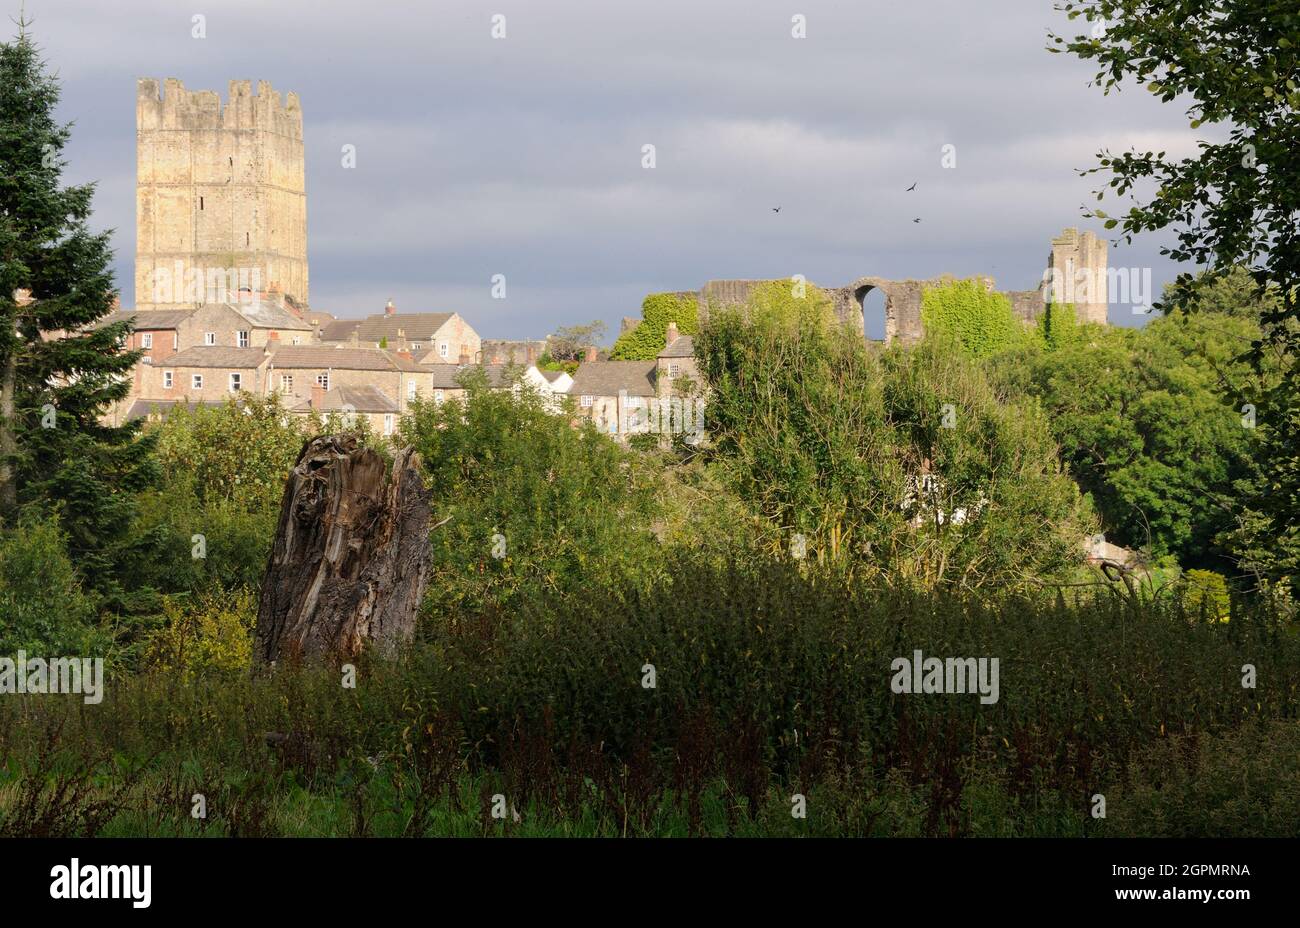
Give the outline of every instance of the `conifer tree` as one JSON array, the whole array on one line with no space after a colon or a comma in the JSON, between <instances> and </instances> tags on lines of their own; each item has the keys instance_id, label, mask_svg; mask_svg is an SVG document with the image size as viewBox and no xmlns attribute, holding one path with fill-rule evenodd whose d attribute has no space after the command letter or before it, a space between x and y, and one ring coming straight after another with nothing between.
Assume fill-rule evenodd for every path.
<instances>
[{"instance_id":1,"label":"conifer tree","mask_svg":"<svg viewBox=\"0 0 1300 928\"><path fill-rule=\"evenodd\" d=\"M72 128L55 120L60 88L20 20L16 39L0 45L0 520L13 526L21 509L38 508L57 514L68 537L69 549L83 579L96 586L108 582L106 573L124 540L133 513L133 493L155 477L149 441L141 440L134 425L115 427L100 422L105 409L128 395L131 371L140 354L123 348L131 323L122 320L106 322L117 299L111 269L110 232L93 233L88 227L94 184L62 186L63 152Z\"/></svg>"}]
</instances>

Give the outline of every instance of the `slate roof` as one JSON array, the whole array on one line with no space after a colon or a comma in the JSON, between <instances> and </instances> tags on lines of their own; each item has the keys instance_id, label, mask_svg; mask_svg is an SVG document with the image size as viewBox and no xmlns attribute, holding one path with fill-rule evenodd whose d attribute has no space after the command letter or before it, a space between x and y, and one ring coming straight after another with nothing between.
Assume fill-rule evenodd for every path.
<instances>
[{"instance_id":1,"label":"slate roof","mask_svg":"<svg viewBox=\"0 0 1300 928\"><path fill-rule=\"evenodd\" d=\"M428 363L421 366L426 370L432 372L433 376L432 388L436 389L449 390L459 390L464 388L456 379L463 368L459 365L450 363Z\"/></svg>"},{"instance_id":2,"label":"slate roof","mask_svg":"<svg viewBox=\"0 0 1300 928\"><path fill-rule=\"evenodd\" d=\"M568 372L561 370L545 370L539 369L539 373L550 383L554 384L556 380L565 375Z\"/></svg>"},{"instance_id":3,"label":"slate roof","mask_svg":"<svg viewBox=\"0 0 1300 928\"><path fill-rule=\"evenodd\" d=\"M175 400L143 399L136 399L125 414L128 421L136 419L145 418L154 413L166 413L179 404L185 406L189 411L201 406L210 407L216 407L224 405L226 401L207 401L199 402Z\"/></svg>"},{"instance_id":4,"label":"slate roof","mask_svg":"<svg viewBox=\"0 0 1300 928\"><path fill-rule=\"evenodd\" d=\"M358 370L426 372L428 367L381 349L365 348L302 346L287 346L274 349L272 356L272 365L279 369L326 368L338 370Z\"/></svg>"},{"instance_id":5,"label":"slate roof","mask_svg":"<svg viewBox=\"0 0 1300 928\"><path fill-rule=\"evenodd\" d=\"M331 341L348 341L355 330L359 341L376 343L386 338L390 343L398 339L398 329L408 341L424 342L430 340L439 329L452 317L453 313L442 313L373 314L363 319L338 319L321 328L321 339Z\"/></svg>"},{"instance_id":6,"label":"slate roof","mask_svg":"<svg viewBox=\"0 0 1300 928\"><path fill-rule=\"evenodd\" d=\"M299 318L277 304L266 300L258 301L227 303L226 305L245 318L255 328L266 328L311 331L313 328L310 323Z\"/></svg>"},{"instance_id":7,"label":"slate roof","mask_svg":"<svg viewBox=\"0 0 1300 928\"><path fill-rule=\"evenodd\" d=\"M95 323L94 328L98 328L126 320L133 320L136 331L165 330L175 330L179 324L191 315L196 310L154 310L150 311L130 310L118 310L102 318Z\"/></svg>"},{"instance_id":8,"label":"slate roof","mask_svg":"<svg viewBox=\"0 0 1300 928\"><path fill-rule=\"evenodd\" d=\"M658 358L689 358L694 356L693 339L692 335L679 335L675 340L658 354Z\"/></svg>"},{"instance_id":9,"label":"slate roof","mask_svg":"<svg viewBox=\"0 0 1300 928\"><path fill-rule=\"evenodd\" d=\"M593 361L582 363L573 377L573 383L568 392L577 396L617 396L621 390L625 390L627 395L648 397L656 395L654 380L656 361Z\"/></svg>"},{"instance_id":10,"label":"slate roof","mask_svg":"<svg viewBox=\"0 0 1300 928\"><path fill-rule=\"evenodd\" d=\"M399 409L397 403L377 387L370 385L358 386L340 385L328 391L325 395L322 403L316 408L309 401L294 407L294 411L305 412L314 409L324 412L337 411L348 411L362 413L398 413Z\"/></svg>"},{"instance_id":11,"label":"slate roof","mask_svg":"<svg viewBox=\"0 0 1300 928\"><path fill-rule=\"evenodd\" d=\"M351 319L337 319L328 322L320 328L320 338L325 341L345 341L349 340L351 333L359 327L361 320Z\"/></svg>"},{"instance_id":12,"label":"slate roof","mask_svg":"<svg viewBox=\"0 0 1300 928\"><path fill-rule=\"evenodd\" d=\"M513 381L506 376L512 365L504 364L471 364L463 365L448 363L426 363L419 366L424 370L433 372L433 388L438 389L464 389L463 384L457 379L463 371L482 370L486 376L490 387L497 388L510 386ZM526 365L516 364L514 370L518 376L526 369Z\"/></svg>"},{"instance_id":13,"label":"slate roof","mask_svg":"<svg viewBox=\"0 0 1300 928\"><path fill-rule=\"evenodd\" d=\"M260 366L267 356L262 348L246 348L222 346L196 346L188 348L159 361L155 366L161 368L186 367L213 368L234 368L251 369Z\"/></svg>"}]
</instances>

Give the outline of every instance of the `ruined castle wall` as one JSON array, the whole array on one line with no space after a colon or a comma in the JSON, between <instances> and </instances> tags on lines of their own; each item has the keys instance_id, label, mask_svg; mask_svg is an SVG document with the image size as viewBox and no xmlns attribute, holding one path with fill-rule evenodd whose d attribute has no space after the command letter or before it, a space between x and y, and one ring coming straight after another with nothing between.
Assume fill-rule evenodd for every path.
<instances>
[{"instance_id":1,"label":"ruined castle wall","mask_svg":"<svg viewBox=\"0 0 1300 928\"><path fill-rule=\"evenodd\" d=\"M1067 228L1053 241L1048 263L1050 275L1051 299L1057 303L1073 303L1079 321L1107 325L1107 274L1109 242L1087 231L1081 233L1075 228Z\"/></svg>"},{"instance_id":2,"label":"ruined castle wall","mask_svg":"<svg viewBox=\"0 0 1300 928\"><path fill-rule=\"evenodd\" d=\"M168 79L161 91L157 80L141 79L137 89L137 218L136 303L138 308L178 308L212 300L205 292L198 301L185 287L191 272L217 268L260 273L260 290L274 285L303 304L308 301L305 173L301 107L295 93L282 100L268 82L260 82L255 96L249 81L231 81L225 107L215 91L187 91L180 80ZM156 273L170 284L155 300Z\"/></svg>"},{"instance_id":3,"label":"ruined castle wall","mask_svg":"<svg viewBox=\"0 0 1300 928\"><path fill-rule=\"evenodd\" d=\"M1005 295L1010 298L1014 315L1025 324L1033 324L1041 317L1045 309L1045 303L1041 289L1030 291L1008 291Z\"/></svg>"}]
</instances>

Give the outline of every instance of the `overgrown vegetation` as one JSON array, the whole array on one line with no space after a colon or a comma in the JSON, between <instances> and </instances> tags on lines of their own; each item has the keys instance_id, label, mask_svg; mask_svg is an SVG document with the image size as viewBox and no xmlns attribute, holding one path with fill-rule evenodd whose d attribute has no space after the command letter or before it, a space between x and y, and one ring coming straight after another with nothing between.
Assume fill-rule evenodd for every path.
<instances>
[{"instance_id":1,"label":"overgrown vegetation","mask_svg":"<svg viewBox=\"0 0 1300 928\"><path fill-rule=\"evenodd\" d=\"M1216 833L1216 821L1231 814L1275 835L1295 826L1294 811L1280 816L1288 782L1261 778L1233 791L1197 787L1150 752L1195 741L1210 753L1185 755L1187 764L1227 762L1215 739L1246 739L1256 721L1293 734L1300 696L1300 642L1265 611L1237 611L1230 623L1206 622L1176 601L1140 607L1107 593L1074 607L1022 597L992 604L809 575L787 560L705 566L683 555L643 592L598 583L558 615L549 596L525 592L512 606L453 623L429 615L420 642L401 663L362 662L356 689L344 689L331 668L285 668L267 677L223 673L218 666L189 681L160 672L123 682L91 713L70 697L0 701L0 746L15 784L38 765L69 772L99 771L114 785L133 771L145 778L97 833L370 834L1092 834L1161 832ZM921 698L890 692L891 659L918 649L927 654L1001 655L1001 699L982 706L976 694ZM1294 736L1252 740L1252 754L1235 762L1260 772L1294 769ZM1158 786L1171 777L1186 796L1213 797L1179 818L1143 818L1125 805L1167 803ZM0 819L20 823L31 798L0 788ZM22 734L59 730L56 756L41 757L43 739ZM208 797L208 819L189 818L194 791ZM1108 795L1108 819L1092 819L1090 796ZM69 809L60 816L68 832L94 831ZM1258 688L1243 689L1240 670L1247 661L1258 669ZM808 797L808 819L790 816L795 793ZM495 795L504 797L505 818L493 818ZM656 670L655 687L644 686L647 663Z\"/></svg>"},{"instance_id":2,"label":"overgrown vegetation","mask_svg":"<svg viewBox=\"0 0 1300 928\"><path fill-rule=\"evenodd\" d=\"M94 328L112 303L105 239L86 233L89 188L58 189L58 165L16 172L40 143L60 148L68 133L49 118L56 92L26 39L0 49L0 314L11 322L0 349L0 656L104 655L110 677L104 700L0 692L0 836L377 834L1060 835L1293 835L1297 830L1300 652L1295 610L1294 433L1300 433L1288 339L1293 294L1219 267L1183 306L1181 284L1165 299L1171 312L1139 331L1078 325L1071 306L1052 306L1035 328L977 281L950 281L924 293L924 341L877 350L837 322L825 292L760 284L742 312L717 310L699 327L694 298L653 294L614 356L654 358L670 321L694 335L706 404L705 441L620 446L524 388L493 390L483 374L466 376L463 399L415 405L396 439L420 451L435 514L432 573L415 643L395 662L362 655L353 688L332 665L250 667L255 606L288 470L310 436L354 427L340 418L290 415L274 398L245 397L117 430L98 424L133 356L116 348L123 327ZM998 696L894 692L894 660L921 654L999 661ZM1138 550L1139 565L1118 582L1084 566L1084 541L1099 533ZM571 366L600 337L598 323L556 332L548 362ZM1093 818L1095 795L1107 796L1107 818Z\"/></svg>"},{"instance_id":3,"label":"overgrown vegetation","mask_svg":"<svg viewBox=\"0 0 1300 928\"><path fill-rule=\"evenodd\" d=\"M694 295L681 295L674 293L649 294L642 303L642 319L639 324L620 335L610 353L611 360L653 360L665 348L667 327L670 322L676 324L680 334L693 336L698 330L698 303Z\"/></svg>"}]
</instances>

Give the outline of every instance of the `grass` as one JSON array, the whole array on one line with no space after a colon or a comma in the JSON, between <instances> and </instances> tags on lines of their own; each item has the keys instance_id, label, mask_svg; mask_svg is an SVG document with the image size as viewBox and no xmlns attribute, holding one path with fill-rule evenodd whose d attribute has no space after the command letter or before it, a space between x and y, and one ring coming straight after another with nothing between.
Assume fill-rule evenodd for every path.
<instances>
[{"instance_id":1,"label":"grass","mask_svg":"<svg viewBox=\"0 0 1300 928\"><path fill-rule=\"evenodd\" d=\"M1300 641L1273 616L1238 605L1229 623L1204 622L1175 603L1141 605L1108 596L1072 605L1019 599L964 601L950 597L827 582L788 565L720 569L684 563L649 593L593 589L575 602L528 602L512 613L441 616L399 663L360 659L355 689L344 688L338 668L305 665L252 674L159 672L113 679L102 704L88 706L74 696L9 696L0 701L0 835L646 835L1077 836L1115 834L1295 834L1300 825ZM894 694L889 662L918 648L928 655L997 657L1001 662L999 702L984 707L975 696ZM1241 667L1255 664L1259 685L1243 688ZM641 686L644 664L656 665L657 686ZM1107 819L1090 815L1096 794L1107 799ZM792 816L795 793L806 797L806 818ZM205 798L206 818L192 818L196 793Z\"/></svg>"}]
</instances>

